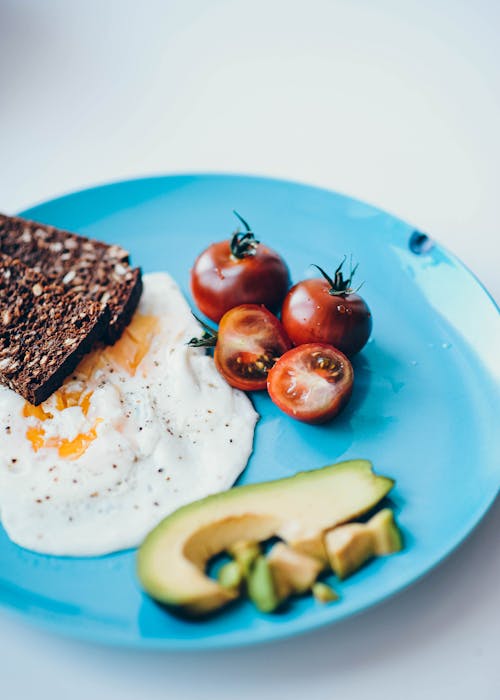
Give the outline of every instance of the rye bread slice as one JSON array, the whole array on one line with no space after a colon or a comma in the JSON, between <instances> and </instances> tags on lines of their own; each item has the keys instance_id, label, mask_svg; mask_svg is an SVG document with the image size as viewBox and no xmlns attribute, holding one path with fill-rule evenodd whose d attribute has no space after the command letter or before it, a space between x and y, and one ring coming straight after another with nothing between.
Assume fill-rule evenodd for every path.
<instances>
[{"instance_id":1,"label":"rye bread slice","mask_svg":"<svg viewBox=\"0 0 500 700\"><path fill-rule=\"evenodd\" d=\"M41 274L18 261L0 253L0 382L18 393L31 403L37 405L49 397L75 368L83 355L90 350L109 322L109 309L97 302L66 291L60 286L50 282Z\"/></svg>"},{"instance_id":2,"label":"rye bread slice","mask_svg":"<svg viewBox=\"0 0 500 700\"><path fill-rule=\"evenodd\" d=\"M129 266L129 253L118 245L111 245L47 225L31 221L18 217L11 217L0 214L0 252L20 260L26 265L41 273L51 281L61 285L68 291L72 291L109 307L110 317L108 326L103 332L103 340L108 343L114 343L128 324L138 304L142 290L141 269Z\"/></svg>"}]
</instances>

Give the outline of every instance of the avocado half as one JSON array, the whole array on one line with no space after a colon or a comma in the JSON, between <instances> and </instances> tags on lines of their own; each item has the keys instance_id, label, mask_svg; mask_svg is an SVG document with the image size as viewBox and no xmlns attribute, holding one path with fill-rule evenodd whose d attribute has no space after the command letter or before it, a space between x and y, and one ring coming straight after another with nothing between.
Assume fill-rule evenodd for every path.
<instances>
[{"instance_id":1,"label":"avocado half","mask_svg":"<svg viewBox=\"0 0 500 700\"><path fill-rule=\"evenodd\" d=\"M371 509L390 491L394 484L393 479L373 474L371 462L364 460L352 460L306 472L301 472L292 477L234 488L229 491L210 496L180 508L162 521L146 538L137 553L137 573L144 590L156 600L173 608L178 612L193 616L206 614L234 600L238 595L238 590L223 586L205 574L206 563L215 555L230 548L236 542L244 540L263 541L276 536L289 543L322 541L324 531L357 517Z\"/></svg>"}]
</instances>

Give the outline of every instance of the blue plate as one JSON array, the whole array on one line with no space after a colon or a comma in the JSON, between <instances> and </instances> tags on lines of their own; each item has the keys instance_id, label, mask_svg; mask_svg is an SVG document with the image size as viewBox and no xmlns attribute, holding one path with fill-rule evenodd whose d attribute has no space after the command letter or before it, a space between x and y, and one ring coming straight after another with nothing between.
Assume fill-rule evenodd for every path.
<instances>
[{"instance_id":1,"label":"blue plate","mask_svg":"<svg viewBox=\"0 0 500 700\"><path fill-rule=\"evenodd\" d=\"M392 500L405 535L406 551L396 556L376 560L342 584L335 582L342 600L336 605L320 605L308 597L294 601L283 614L261 615L246 601L200 622L182 621L165 612L141 592L134 574L134 551L99 558L75 559L38 555L14 546L0 528L0 602L48 628L94 641L142 647L199 649L240 645L281 638L339 620L364 609L410 584L438 563L470 533L495 498L500 482L500 443L498 439L500 323L497 307L473 277L454 257L398 219L355 200L327 191L289 182L245 176L185 175L128 181L71 194L24 211L23 215L127 247L144 271L169 270L188 294L188 274L196 254L212 241L227 237L236 225L231 210L235 208L250 220L258 237L282 253L289 264L294 281L310 275L313 262L332 270L346 252L360 263L359 278L367 281L362 291L374 314L373 338L355 361L356 382L352 401L342 415L330 425L315 427L298 424L280 413L264 393L252 397L261 416L256 433L255 450L241 482L249 483L288 475L343 459L359 457L372 459L377 470L398 480Z\"/></svg>"}]
</instances>

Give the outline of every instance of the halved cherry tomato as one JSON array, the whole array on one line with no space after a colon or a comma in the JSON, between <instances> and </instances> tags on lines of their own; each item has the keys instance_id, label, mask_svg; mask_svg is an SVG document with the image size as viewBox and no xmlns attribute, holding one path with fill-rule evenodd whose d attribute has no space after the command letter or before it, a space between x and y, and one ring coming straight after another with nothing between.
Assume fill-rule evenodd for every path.
<instances>
[{"instance_id":1,"label":"halved cherry tomato","mask_svg":"<svg viewBox=\"0 0 500 700\"><path fill-rule=\"evenodd\" d=\"M315 278L302 281L291 288L284 301L282 309L282 322L286 331L294 345L315 342L331 344L349 356L359 352L368 340L372 327L372 319L370 311L365 301L351 289L351 281L356 268L352 269L348 279L343 279L341 262L332 279L319 267L324 279Z\"/></svg>"},{"instance_id":2,"label":"halved cherry tomato","mask_svg":"<svg viewBox=\"0 0 500 700\"><path fill-rule=\"evenodd\" d=\"M338 414L348 402L352 392L353 382L353 368L347 357L333 346L321 343L309 343L294 348L283 354L269 372L267 384L270 397L277 406L290 416L300 421L316 424L326 422Z\"/></svg>"},{"instance_id":3,"label":"halved cherry tomato","mask_svg":"<svg viewBox=\"0 0 500 700\"><path fill-rule=\"evenodd\" d=\"M279 357L291 347L291 343L278 319L263 306L245 304L233 308L221 318L214 355L215 366L231 386L247 391L265 389L267 384L267 376L269 371Z\"/></svg>"},{"instance_id":4,"label":"halved cherry tomato","mask_svg":"<svg viewBox=\"0 0 500 700\"><path fill-rule=\"evenodd\" d=\"M285 263L279 254L257 241L248 224L235 212L245 228L245 232L237 231L230 240L214 243L201 253L195 262L191 272L191 290L196 304L203 314L217 323L226 311L238 305L245 303L263 304L271 310L278 309L286 294L289 284L289 273Z\"/></svg>"}]
</instances>

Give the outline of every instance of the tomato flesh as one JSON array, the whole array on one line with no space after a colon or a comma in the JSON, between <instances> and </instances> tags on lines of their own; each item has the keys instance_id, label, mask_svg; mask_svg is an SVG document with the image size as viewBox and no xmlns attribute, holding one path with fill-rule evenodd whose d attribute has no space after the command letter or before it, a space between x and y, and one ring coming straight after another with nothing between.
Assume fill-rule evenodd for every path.
<instances>
[{"instance_id":1,"label":"tomato flesh","mask_svg":"<svg viewBox=\"0 0 500 700\"><path fill-rule=\"evenodd\" d=\"M309 343L294 348L283 354L269 372L267 385L270 397L277 406L290 416L300 421L311 423L322 423L331 419L339 413L348 402L352 392L354 374L351 363L345 355L333 346L321 343Z\"/></svg>"},{"instance_id":2,"label":"tomato flesh","mask_svg":"<svg viewBox=\"0 0 500 700\"><path fill-rule=\"evenodd\" d=\"M230 385L236 388L248 391L266 389L268 373L279 357L291 347L291 343L278 319L262 305L244 304L227 311L220 321L217 343L213 354L216 367Z\"/></svg>"},{"instance_id":3,"label":"tomato flesh","mask_svg":"<svg viewBox=\"0 0 500 700\"><path fill-rule=\"evenodd\" d=\"M262 304L272 310L278 309L286 294L289 284L289 270L280 255L268 247L259 243L256 247L254 254L238 258L231 253L230 240L225 240L211 245L198 256L191 271L191 290L196 304L202 313L217 323L227 311L236 306L247 303Z\"/></svg>"},{"instance_id":4,"label":"tomato flesh","mask_svg":"<svg viewBox=\"0 0 500 700\"><path fill-rule=\"evenodd\" d=\"M352 293L344 295L329 294L330 285L324 280L315 278L301 282L290 289L284 301L282 309L282 322L287 333L294 345L316 342L332 345L351 357L361 350L368 340L372 329L372 316L366 303L358 294Z\"/></svg>"}]
</instances>

